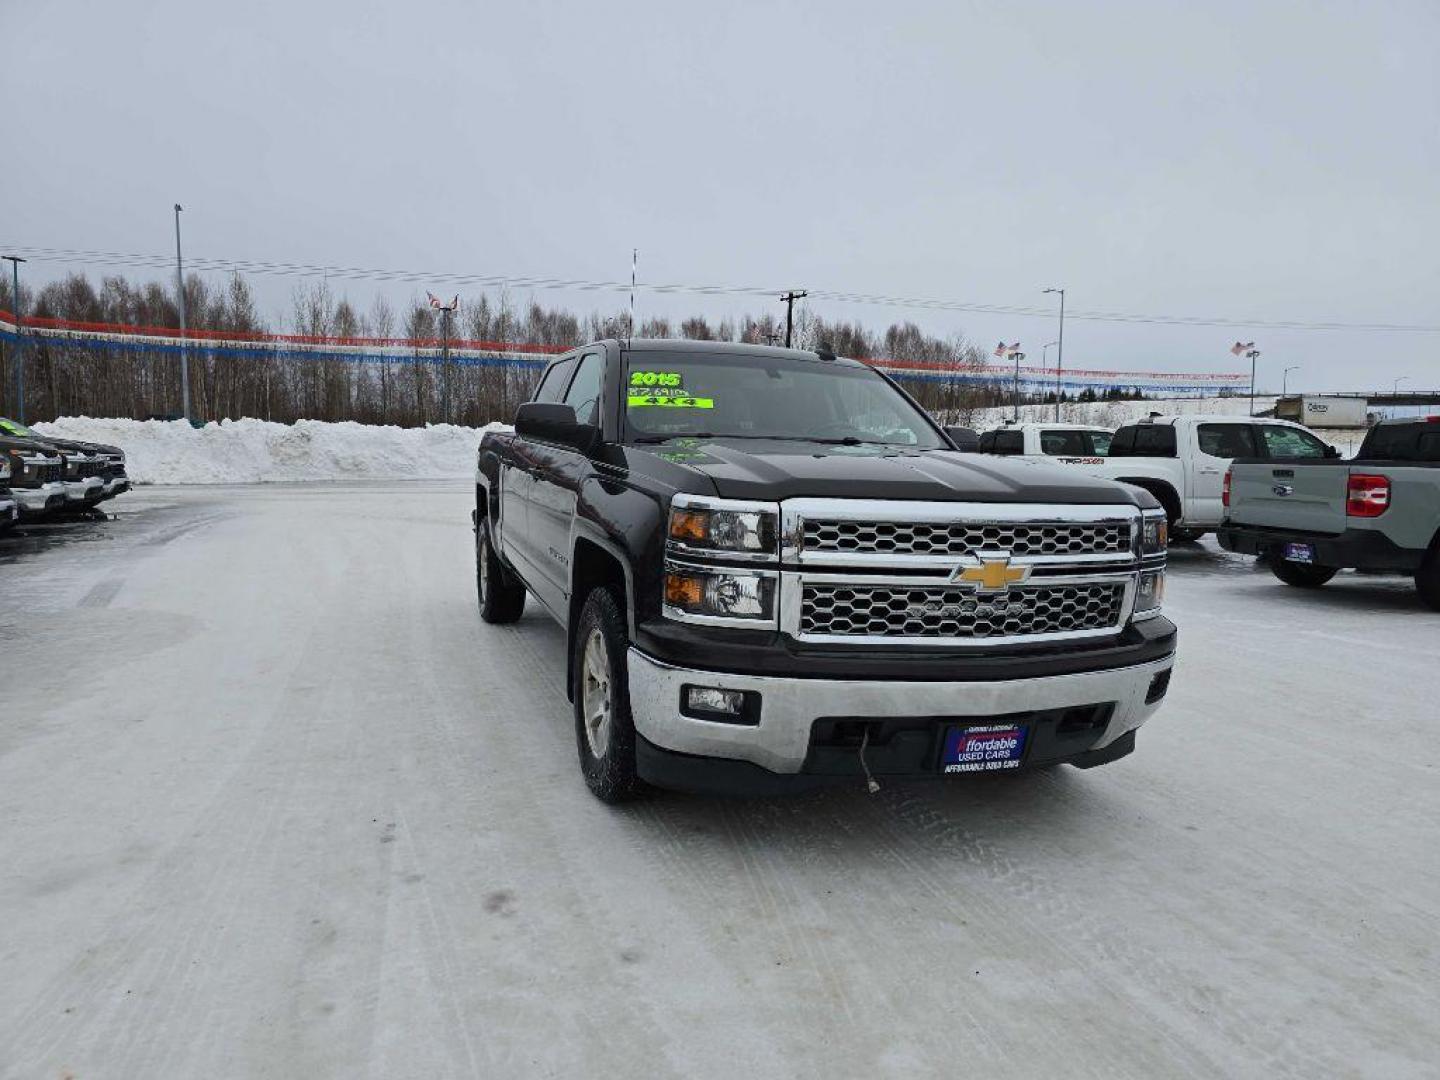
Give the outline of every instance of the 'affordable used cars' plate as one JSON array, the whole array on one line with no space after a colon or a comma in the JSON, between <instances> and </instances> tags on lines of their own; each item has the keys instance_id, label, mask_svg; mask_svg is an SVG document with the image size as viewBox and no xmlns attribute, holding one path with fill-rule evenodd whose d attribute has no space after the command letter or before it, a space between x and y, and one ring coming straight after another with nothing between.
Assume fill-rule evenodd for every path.
<instances>
[{"instance_id":1,"label":"'affordable used cars' plate","mask_svg":"<svg viewBox=\"0 0 1440 1080\"><path fill-rule=\"evenodd\" d=\"M1314 546L1306 543L1286 543L1284 551L1284 557L1285 561L1304 563L1313 563L1315 558Z\"/></svg>"},{"instance_id":2,"label":"'affordable used cars' plate","mask_svg":"<svg viewBox=\"0 0 1440 1080\"><path fill-rule=\"evenodd\" d=\"M1001 724L966 727L953 727L947 732L941 758L942 772L951 773L990 771L1017 768L1021 762L1028 730L1026 726Z\"/></svg>"}]
</instances>

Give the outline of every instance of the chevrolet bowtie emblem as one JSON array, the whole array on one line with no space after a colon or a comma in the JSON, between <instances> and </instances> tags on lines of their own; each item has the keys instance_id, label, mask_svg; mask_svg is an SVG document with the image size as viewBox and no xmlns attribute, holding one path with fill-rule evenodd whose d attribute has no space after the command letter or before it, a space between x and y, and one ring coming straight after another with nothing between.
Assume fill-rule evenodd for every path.
<instances>
[{"instance_id":1,"label":"chevrolet bowtie emblem","mask_svg":"<svg viewBox=\"0 0 1440 1080\"><path fill-rule=\"evenodd\" d=\"M976 592L1002 592L1012 585L1026 581L1030 575L1031 566L1012 566L1009 553L980 552L971 557L971 561L960 565L950 579L954 582L976 585Z\"/></svg>"}]
</instances>

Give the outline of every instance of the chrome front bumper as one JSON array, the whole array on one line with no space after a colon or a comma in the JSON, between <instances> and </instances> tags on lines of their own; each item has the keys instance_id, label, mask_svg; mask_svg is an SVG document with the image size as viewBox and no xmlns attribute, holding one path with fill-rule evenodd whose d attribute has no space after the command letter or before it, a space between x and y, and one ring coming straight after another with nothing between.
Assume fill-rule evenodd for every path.
<instances>
[{"instance_id":1,"label":"chrome front bumper","mask_svg":"<svg viewBox=\"0 0 1440 1080\"><path fill-rule=\"evenodd\" d=\"M66 490L67 499L71 502L87 502L99 497L103 490L104 482L100 477L91 477L80 480L63 482Z\"/></svg>"},{"instance_id":2,"label":"chrome front bumper","mask_svg":"<svg viewBox=\"0 0 1440 1080\"><path fill-rule=\"evenodd\" d=\"M870 719L928 716L983 718L1025 712L1114 702L1115 707L1107 728L1091 748L1099 750L1143 724L1160 705L1144 701L1154 676L1174 666L1174 655L1149 663L1114 670L1022 680L986 682L919 682L761 677L687 669L664 664L632 647L628 653L630 702L636 731L658 747L687 754L747 761L776 773L799 773L806 759L814 720L825 717L862 717ZM681 688L686 684L759 692L762 701L759 725L747 726L712 722L685 716L680 712Z\"/></svg>"},{"instance_id":3,"label":"chrome front bumper","mask_svg":"<svg viewBox=\"0 0 1440 1080\"><path fill-rule=\"evenodd\" d=\"M33 488L23 488L17 487L10 489L22 512L38 514L65 504L67 497L66 484L62 481L52 481Z\"/></svg>"}]
</instances>

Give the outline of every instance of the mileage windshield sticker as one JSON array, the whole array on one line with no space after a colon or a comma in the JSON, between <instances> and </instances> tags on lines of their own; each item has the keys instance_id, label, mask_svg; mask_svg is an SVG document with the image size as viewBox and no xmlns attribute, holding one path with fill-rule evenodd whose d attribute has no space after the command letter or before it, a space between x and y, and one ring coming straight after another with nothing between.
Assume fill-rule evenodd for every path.
<instances>
[{"instance_id":1,"label":"mileage windshield sticker","mask_svg":"<svg viewBox=\"0 0 1440 1080\"><path fill-rule=\"evenodd\" d=\"M693 396L683 387L680 373L657 371L632 371L630 375L627 402L627 407L647 407L651 406L679 408L714 409L714 398Z\"/></svg>"}]
</instances>

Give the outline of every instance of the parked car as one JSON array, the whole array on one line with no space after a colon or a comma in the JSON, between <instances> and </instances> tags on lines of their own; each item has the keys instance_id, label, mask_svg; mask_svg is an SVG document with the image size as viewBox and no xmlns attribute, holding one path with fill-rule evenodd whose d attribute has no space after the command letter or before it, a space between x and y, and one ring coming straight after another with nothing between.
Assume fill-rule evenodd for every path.
<instances>
[{"instance_id":1,"label":"parked car","mask_svg":"<svg viewBox=\"0 0 1440 1080\"><path fill-rule=\"evenodd\" d=\"M1007 422L1003 427L980 435L979 452L1007 456L1022 456L1043 459L1054 459L1063 464L1096 463L1107 455L1114 429L1096 425L1024 423L1018 424Z\"/></svg>"},{"instance_id":2,"label":"parked car","mask_svg":"<svg viewBox=\"0 0 1440 1080\"><path fill-rule=\"evenodd\" d=\"M1167 417L1156 415L1116 430L1106 457L1074 464L1078 471L1139 486L1154 495L1167 512L1171 542L1194 540L1220 526L1223 516L1221 488L1225 472L1235 458L1309 457L1318 459L1338 457L1338 451L1299 424L1265 418L1186 415Z\"/></svg>"},{"instance_id":3,"label":"parked car","mask_svg":"<svg viewBox=\"0 0 1440 1080\"><path fill-rule=\"evenodd\" d=\"M1355 459L1238 460L1225 478L1226 519L1218 540L1226 550L1266 556L1276 578L1295 587L1314 588L1325 584L1342 568L1413 574L1420 595L1429 606L1440 611L1440 416L1383 421L1369 431Z\"/></svg>"},{"instance_id":4,"label":"parked car","mask_svg":"<svg viewBox=\"0 0 1440 1080\"><path fill-rule=\"evenodd\" d=\"M1160 504L1145 491L1084 476L959 453L920 407L883 373L833 354L713 342L609 341L583 346L553 361L510 432L486 432L478 451L474 520L479 613L490 624L514 621L530 595L564 627L580 769L593 794L609 802L631 796L641 784L713 792L778 792L843 778L958 775L1070 763L1088 769L1131 753L1139 728L1165 696L1175 658L1176 629L1162 614L1166 524Z\"/></svg>"},{"instance_id":5,"label":"parked car","mask_svg":"<svg viewBox=\"0 0 1440 1080\"><path fill-rule=\"evenodd\" d=\"M68 501L64 477L65 460L58 450L37 439L8 437L0 433L0 451L8 460L11 474L8 481L13 499L18 505L21 520L40 518L64 509Z\"/></svg>"}]
</instances>

